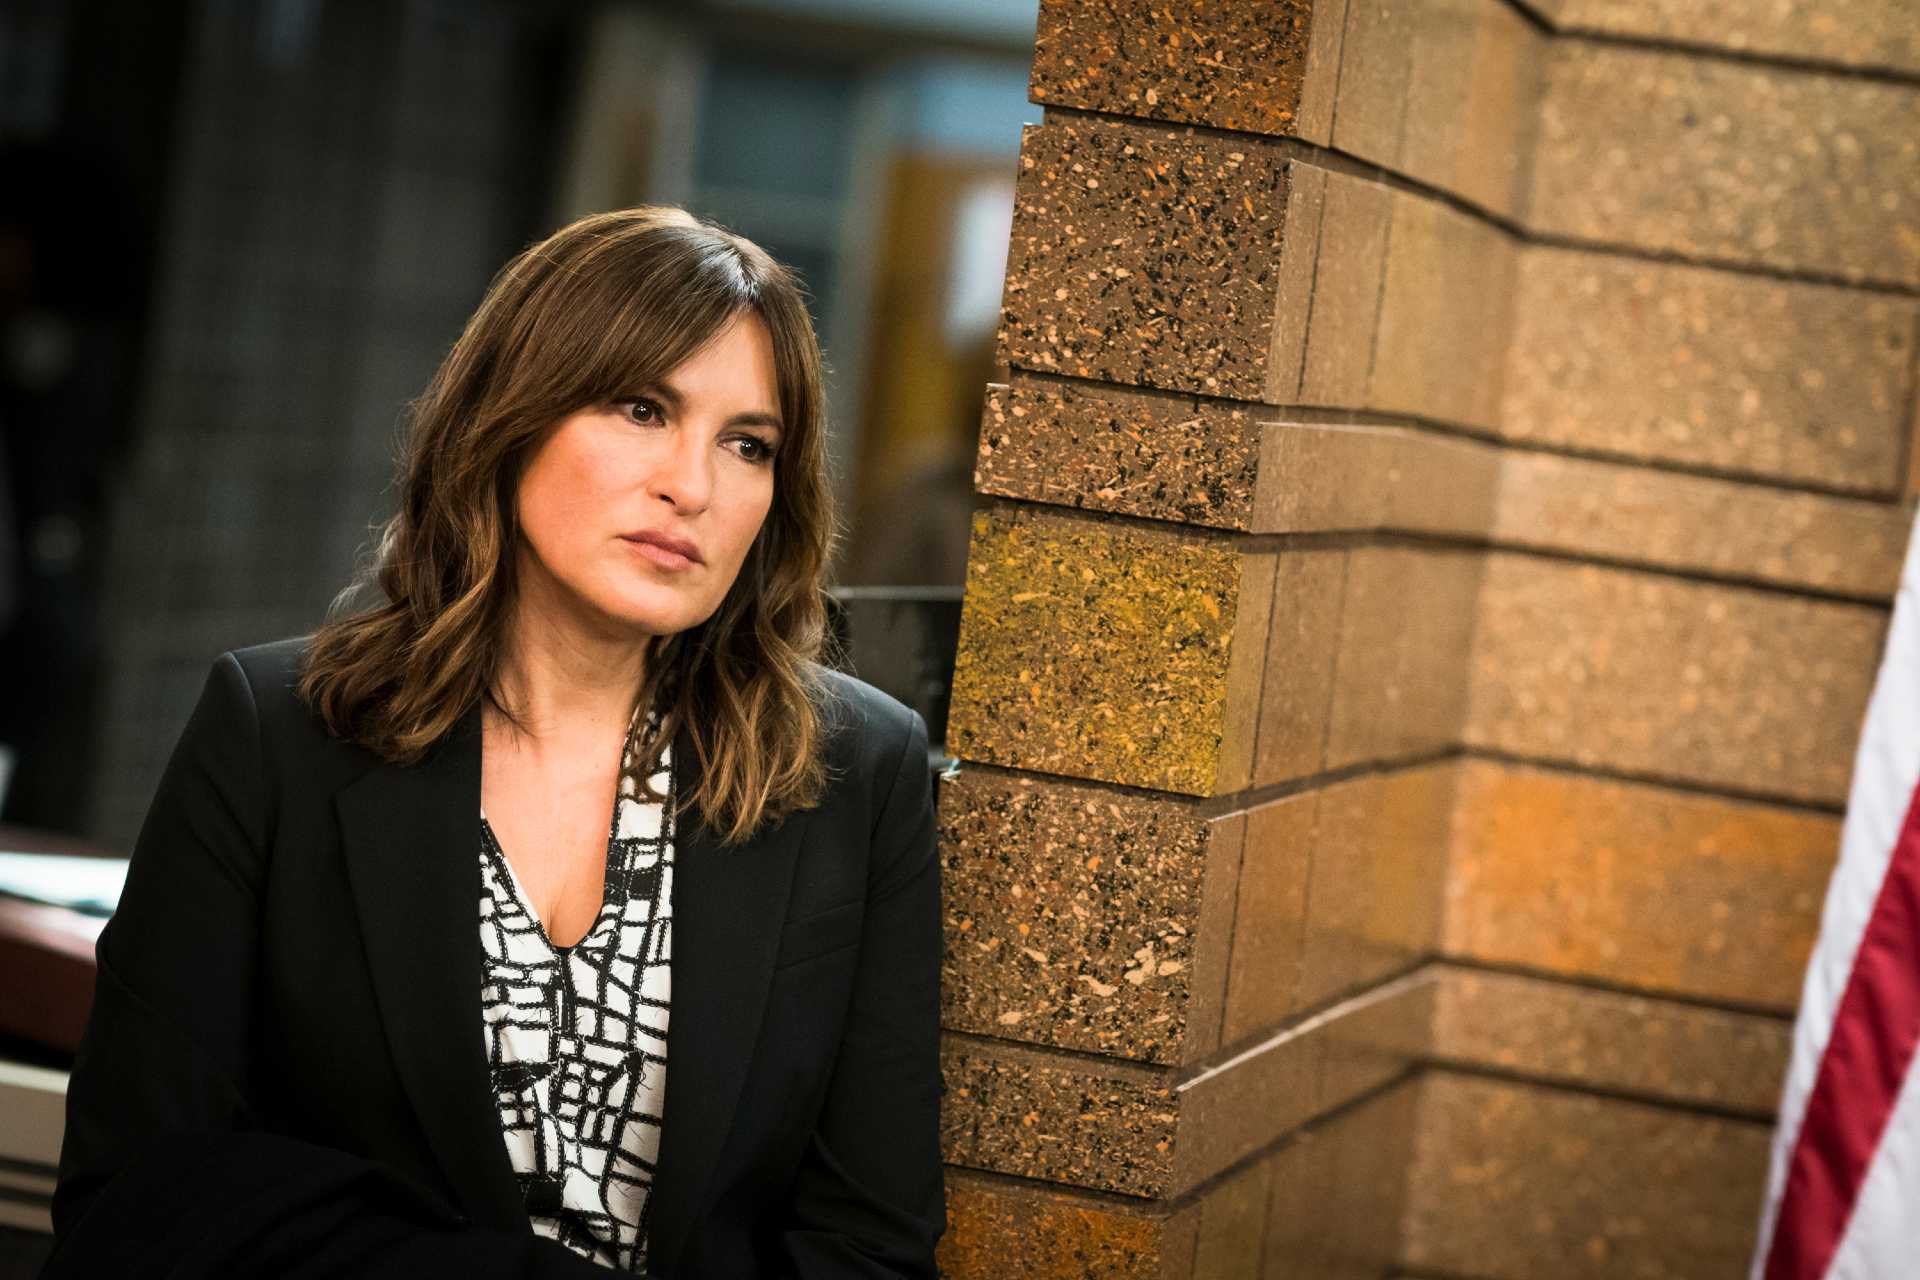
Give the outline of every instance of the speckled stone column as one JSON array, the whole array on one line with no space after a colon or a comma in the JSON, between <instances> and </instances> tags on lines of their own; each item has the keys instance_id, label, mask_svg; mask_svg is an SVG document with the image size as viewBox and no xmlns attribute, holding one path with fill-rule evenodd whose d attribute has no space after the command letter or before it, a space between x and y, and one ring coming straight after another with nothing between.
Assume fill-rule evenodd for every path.
<instances>
[{"instance_id":1,"label":"speckled stone column","mask_svg":"<svg viewBox=\"0 0 1920 1280\"><path fill-rule=\"evenodd\" d=\"M952 1224L941 1262L952 1276L1377 1276L1394 1270L1471 1277L1731 1274L1753 1225L1766 1129L1906 529L1920 311L1920 144L1898 123L1920 113L1920 44L1863 7L1778 5L1704 31L1681 0L1514 5L1505 0L1043 0L1031 88L1047 117L1024 137L998 352L1008 374L985 397L969 566L940 809L946 907L944 1132Z\"/></svg>"}]
</instances>

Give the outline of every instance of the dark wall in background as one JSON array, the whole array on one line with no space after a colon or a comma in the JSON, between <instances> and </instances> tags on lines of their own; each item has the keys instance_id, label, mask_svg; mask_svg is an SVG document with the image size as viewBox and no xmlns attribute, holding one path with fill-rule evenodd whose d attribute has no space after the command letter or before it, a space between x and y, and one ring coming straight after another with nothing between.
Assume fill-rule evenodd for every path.
<instances>
[{"instance_id":1,"label":"dark wall in background","mask_svg":"<svg viewBox=\"0 0 1920 1280\"><path fill-rule=\"evenodd\" d=\"M98 738L100 691L107 664L101 606L110 498L128 446L141 361L187 14L182 5L98 0L83 5L21 4L0 20L7 53L0 93L0 359L0 673L0 743L10 744L13 766L2 812L6 820L69 831L83 827Z\"/></svg>"},{"instance_id":2,"label":"dark wall in background","mask_svg":"<svg viewBox=\"0 0 1920 1280\"><path fill-rule=\"evenodd\" d=\"M556 100L571 58L561 7L472 0L258 4L201 0L188 13L170 188L160 224L151 349L137 398L132 446L116 476L113 551L107 570L109 676L97 718L101 750L85 832L114 845L131 842L162 764L213 659L222 649L311 630L348 577L386 511L396 432L405 401L420 391L498 266L543 228Z\"/></svg>"}]
</instances>

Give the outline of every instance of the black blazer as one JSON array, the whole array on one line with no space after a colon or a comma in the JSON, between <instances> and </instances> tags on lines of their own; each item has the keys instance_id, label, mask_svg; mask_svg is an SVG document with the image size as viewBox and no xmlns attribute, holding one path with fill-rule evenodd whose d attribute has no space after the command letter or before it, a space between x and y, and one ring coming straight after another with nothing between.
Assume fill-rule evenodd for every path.
<instances>
[{"instance_id":1,"label":"black blazer","mask_svg":"<svg viewBox=\"0 0 1920 1280\"><path fill-rule=\"evenodd\" d=\"M44 1275L587 1276L605 1271L531 1231L492 1102L484 1049L479 931L479 707L416 764L399 768L329 735L292 692L303 640L224 653L214 666L139 833L120 907L99 939L96 1000L74 1064L53 1214L58 1245ZM662 1142L649 1213L649 1266L657 1276L928 1277L945 1217L937 1131L939 904L926 724L916 712L859 680L829 671L827 759L835 777L823 802L728 849L689 811L676 828L671 1015ZM695 757L684 732L672 753L679 787Z\"/></svg>"}]
</instances>

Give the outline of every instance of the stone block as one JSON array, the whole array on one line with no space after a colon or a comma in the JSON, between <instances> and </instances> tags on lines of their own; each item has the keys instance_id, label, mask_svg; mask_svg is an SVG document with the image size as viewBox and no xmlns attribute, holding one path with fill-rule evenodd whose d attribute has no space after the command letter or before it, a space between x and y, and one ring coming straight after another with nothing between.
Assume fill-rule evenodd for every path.
<instances>
[{"instance_id":1,"label":"stone block","mask_svg":"<svg viewBox=\"0 0 1920 1280\"><path fill-rule=\"evenodd\" d=\"M1769 1123L1777 1107L1793 1029L1786 1018L1616 992L1526 976L1438 966L1428 1058L1439 1063L1495 1069L1503 1074L1689 1106L1741 1112Z\"/></svg>"},{"instance_id":2,"label":"stone block","mask_svg":"<svg viewBox=\"0 0 1920 1280\"><path fill-rule=\"evenodd\" d=\"M1909 298L1736 272L1546 246L1529 246L1520 256L1498 431L1509 440L1866 493L1894 493L1901 485L1920 305Z\"/></svg>"},{"instance_id":3,"label":"stone block","mask_svg":"<svg viewBox=\"0 0 1920 1280\"><path fill-rule=\"evenodd\" d=\"M1408 1078L1428 1059L1443 969L1428 963L1418 969L1371 988L1316 1016L1322 1021L1316 1032L1322 1042L1321 1077L1316 1103L1321 1114L1333 1112L1394 1081Z\"/></svg>"},{"instance_id":4,"label":"stone block","mask_svg":"<svg viewBox=\"0 0 1920 1280\"><path fill-rule=\"evenodd\" d=\"M1245 814L1246 840L1234 909L1233 942L1221 1043L1232 1046L1274 1025L1300 1008L1300 975L1314 843L1318 795L1310 791L1259 806Z\"/></svg>"},{"instance_id":5,"label":"stone block","mask_svg":"<svg viewBox=\"0 0 1920 1280\"><path fill-rule=\"evenodd\" d=\"M1630 463L1501 446L1433 431L1291 421L1285 410L1016 375L1012 384L989 387L976 478L982 492L1037 502L1252 533L1390 531L1478 541L1868 599L1890 598L1911 521L1906 507L1889 502L1801 491ZM1858 335L1863 346L1886 339L1895 351L1907 351L1910 308L1890 327ZM1299 775L1296 766L1256 766L1256 783ZM1882 452L1897 456L1905 438L1888 417ZM1727 279L1726 273L1663 267L1668 274ZM1870 302L1851 311L1870 320L1886 308ZM1882 392L1905 394L1898 370ZM1848 290L1792 285L1821 296ZM1583 446L1598 439L1542 442Z\"/></svg>"},{"instance_id":6,"label":"stone block","mask_svg":"<svg viewBox=\"0 0 1920 1280\"><path fill-rule=\"evenodd\" d=\"M1537 135L1547 39L1521 11L1504 4L1478 4L1473 74L1449 168L1437 184L1494 213L1513 219L1525 205Z\"/></svg>"},{"instance_id":7,"label":"stone block","mask_svg":"<svg viewBox=\"0 0 1920 1280\"><path fill-rule=\"evenodd\" d=\"M1259 1152L1322 1112L1320 1096L1326 1041L1321 1026L1306 1026L1257 1045L1178 1085L1179 1128L1169 1186L1170 1194L1180 1194Z\"/></svg>"},{"instance_id":8,"label":"stone block","mask_svg":"<svg viewBox=\"0 0 1920 1280\"><path fill-rule=\"evenodd\" d=\"M1118 1061L1045 1053L1008 1044L949 1037L941 1056L946 1091L941 1110L942 1148L948 1164L1141 1197L1165 1197L1177 1193L1175 1143L1181 1121L1173 1080L1167 1073Z\"/></svg>"},{"instance_id":9,"label":"stone block","mask_svg":"<svg viewBox=\"0 0 1920 1280\"><path fill-rule=\"evenodd\" d=\"M1408 1166L1413 1153L1417 1095L1411 1083L1400 1085L1311 1127L1273 1155L1269 1175L1271 1190L1265 1248L1267 1276L1310 1276L1318 1280L1376 1280L1401 1258Z\"/></svg>"},{"instance_id":10,"label":"stone block","mask_svg":"<svg viewBox=\"0 0 1920 1280\"><path fill-rule=\"evenodd\" d=\"M1030 128L1024 133L999 341L1002 362L1025 369L1246 400L1259 400L1266 388L1290 181L1283 155L1258 140L1196 135L1189 131L1094 119L1073 119Z\"/></svg>"},{"instance_id":11,"label":"stone block","mask_svg":"<svg viewBox=\"0 0 1920 1280\"><path fill-rule=\"evenodd\" d=\"M1388 545L1355 547L1349 554L1326 764L1335 770L1360 762L1396 760L1444 750L1458 743L1467 699L1466 677L1474 623L1474 604L1484 561L1482 553Z\"/></svg>"},{"instance_id":12,"label":"stone block","mask_svg":"<svg viewBox=\"0 0 1920 1280\"><path fill-rule=\"evenodd\" d=\"M1437 947L1450 811L1453 803L1454 765L1450 762L1355 777L1318 790L1298 1002L1309 1008L1407 969ZM1248 875L1259 872L1259 851L1249 849Z\"/></svg>"},{"instance_id":13,"label":"stone block","mask_svg":"<svg viewBox=\"0 0 1920 1280\"><path fill-rule=\"evenodd\" d=\"M1057 1280L1222 1280L1270 1275L1378 1277L1382 1261L1397 1257L1407 1158L1411 1155L1414 1092L1404 1084L1305 1131L1184 1197L1172 1201L1135 1199L1030 1183L959 1168L947 1170L948 1229L938 1252L941 1273L957 1280L993 1280L1013 1276Z\"/></svg>"},{"instance_id":14,"label":"stone block","mask_svg":"<svg viewBox=\"0 0 1920 1280\"><path fill-rule=\"evenodd\" d=\"M1217 536L1124 525L1037 509L998 507L975 513L947 739L948 753L968 760L1196 795L1239 790L1250 775L1274 575L1274 553L1251 552Z\"/></svg>"},{"instance_id":15,"label":"stone block","mask_svg":"<svg viewBox=\"0 0 1920 1280\"><path fill-rule=\"evenodd\" d=\"M1286 165L1285 226L1293 230L1284 236L1272 270L1273 314L1263 396L1270 403L1284 403L1297 398L1307 366L1325 220L1327 193L1337 177L1319 168L1294 161Z\"/></svg>"},{"instance_id":16,"label":"stone block","mask_svg":"<svg viewBox=\"0 0 1920 1280\"><path fill-rule=\"evenodd\" d=\"M1331 134L1333 148L1385 166L1398 156L1408 101L1408 86L1420 6L1383 0L1349 0Z\"/></svg>"},{"instance_id":17,"label":"stone block","mask_svg":"<svg viewBox=\"0 0 1920 1280\"><path fill-rule=\"evenodd\" d=\"M1201 1194L1197 1206L1200 1217L1192 1273L1196 1280L1260 1280L1263 1275L1263 1243L1271 1195L1270 1178L1272 1160L1262 1159L1223 1180L1222 1185Z\"/></svg>"},{"instance_id":18,"label":"stone block","mask_svg":"<svg viewBox=\"0 0 1920 1280\"><path fill-rule=\"evenodd\" d=\"M1466 695L1465 664L1480 562L1478 553L1397 546L1265 550L1218 536L1108 522L1018 506L976 513L947 747L964 760L1194 795L1216 795L1354 763L1390 762L1447 748L1457 740Z\"/></svg>"},{"instance_id":19,"label":"stone block","mask_svg":"<svg viewBox=\"0 0 1920 1280\"><path fill-rule=\"evenodd\" d=\"M1341 631L1341 614L1349 552L1340 548L1288 547L1275 553L1275 577L1255 747L1253 785L1263 786L1315 774L1323 768Z\"/></svg>"},{"instance_id":20,"label":"stone block","mask_svg":"<svg viewBox=\"0 0 1920 1280\"><path fill-rule=\"evenodd\" d=\"M941 1274L954 1280L1001 1280L1015 1276L1037 1280L1189 1280L1201 1209L1193 1204L1169 1211L1165 1206L1060 1190L951 1169L946 1173L948 1228L939 1245L938 1263Z\"/></svg>"},{"instance_id":21,"label":"stone block","mask_svg":"<svg viewBox=\"0 0 1920 1280\"><path fill-rule=\"evenodd\" d=\"M964 768L942 783L939 812L947 955L942 977L944 1027L1044 1046L1158 1063L1192 1062L1218 1046L1245 814L1203 818L1190 801Z\"/></svg>"},{"instance_id":22,"label":"stone block","mask_svg":"<svg viewBox=\"0 0 1920 1280\"><path fill-rule=\"evenodd\" d=\"M1910 289L1920 282L1920 135L1912 126L1920 111L1920 85L1594 41L1551 40L1531 192L1523 220L1535 233ZM1636 104L1623 123L1621 104Z\"/></svg>"},{"instance_id":23,"label":"stone block","mask_svg":"<svg viewBox=\"0 0 1920 1280\"><path fill-rule=\"evenodd\" d=\"M1460 764L1442 937L1445 954L1703 999L1789 1011L1795 1006L1839 838L1839 820L1829 814L1489 761L1469 760Z\"/></svg>"},{"instance_id":24,"label":"stone block","mask_svg":"<svg viewBox=\"0 0 1920 1280\"><path fill-rule=\"evenodd\" d=\"M1749 1263L1771 1132L1768 1125L1435 1070L1420 1077L1403 1262L1408 1271L1520 1280L1549 1275L1577 1280L1631 1276L1657 1280L1741 1274Z\"/></svg>"},{"instance_id":25,"label":"stone block","mask_svg":"<svg viewBox=\"0 0 1920 1280\"><path fill-rule=\"evenodd\" d=\"M1351 0L1316 0L1309 28L1309 41L1300 104L1294 123L1294 137L1324 147L1330 145L1348 10Z\"/></svg>"},{"instance_id":26,"label":"stone block","mask_svg":"<svg viewBox=\"0 0 1920 1280\"><path fill-rule=\"evenodd\" d=\"M1306 424L1278 421L1264 424L1256 497L1250 519L1259 532L1298 532L1392 530L1466 539L1484 539L1493 523L1504 451L1484 443L1427 432L1381 427Z\"/></svg>"},{"instance_id":27,"label":"stone block","mask_svg":"<svg viewBox=\"0 0 1920 1280\"><path fill-rule=\"evenodd\" d=\"M1395 194L1389 186L1346 174L1329 173L1324 176L1324 209L1319 221L1309 308L1304 324L1304 359L1294 388L1270 385L1270 398L1276 402L1352 408L1367 407L1376 331Z\"/></svg>"},{"instance_id":28,"label":"stone block","mask_svg":"<svg viewBox=\"0 0 1920 1280\"><path fill-rule=\"evenodd\" d=\"M1372 158L1391 169L1450 192L1509 219L1517 214L1524 196L1525 165L1532 148L1532 130L1538 114L1539 70L1546 40L1517 10L1479 0L1417 0L1404 5L1412 24L1404 119L1394 153Z\"/></svg>"},{"instance_id":29,"label":"stone block","mask_svg":"<svg viewBox=\"0 0 1920 1280\"><path fill-rule=\"evenodd\" d=\"M1538 0L1537 6L1556 29L1568 32L1599 32L1784 57L1796 61L1825 61L1852 68L1920 72L1920 30L1906 10L1879 0L1776 0L1772 3L1704 6L1693 0Z\"/></svg>"},{"instance_id":30,"label":"stone block","mask_svg":"<svg viewBox=\"0 0 1920 1280\"><path fill-rule=\"evenodd\" d=\"M1234 0L1201 6L1170 3L1165 0L1129 0L1095 5L1066 0L1048 0L1040 5L1029 91L1034 102L1246 132L1293 136L1299 129L1302 93L1312 74L1317 94L1327 98L1327 54L1311 57L1310 41L1325 42L1341 14L1345 0Z\"/></svg>"},{"instance_id":31,"label":"stone block","mask_svg":"<svg viewBox=\"0 0 1920 1280\"><path fill-rule=\"evenodd\" d=\"M1811 599L1746 587L1678 580L1634 571L1494 551L1487 556L1474 641L1472 691L1464 743L1503 754L1815 803L1838 803L1846 793L1859 728L1879 660L1887 612L1876 606Z\"/></svg>"},{"instance_id":32,"label":"stone block","mask_svg":"<svg viewBox=\"0 0 1920 1280\"><path fill-rule=\"evenodd\" d=\"M1309 1017L1204 1067L1183 1071L1076 1053L1068 1054L950 1033L941 1054L946 1087L942 1108L943 1151L950 1165L1150 1199L1177 1199L1248 1163L1324 1113L1409 1072L1432 1013L1428 996L1390 986Z\"/></svg>"},{"instance_id":33,"label":"stone block","mask_svg":"<svg viewBox=\"0 0 1920 1280\"><path fill-rule=\"evenodd\" d=\"M1492 539L1503 546L1541 548L1578 556L1629 562L1888 601L1897 584L1912 517L1896 504L1810 493L1560 455L1513 451L1501 459L1498 500L1491 526Z\"/></svg>"},{"instance_id":34,"label":"stone block","mask_svg":"<svg viewBox=\"0 0 1920 1280\"><path fill-rule=\"evenodd\" d=\"M1263 434L1253 407L1170 394L1056 380L1040 380L1016 372L1011 382L987 387L974 481L979 493L1194 525L1243 530L1253 527Z\"/></svg>"},{"instance_id":35,"label":"stone block","mask_svg":"<svg viewBox=\"0 0 1920 1280\"><path fill-rule=\"evenodd\" d=\"M1500 410L1502 377L1508 353L1517 252L1512 238L1503 229L1429 198L1398 192L1393 196L1379 313L1371 357L1367 407L1378 411L1413 415L1461 426L1490 427Z\"/></svg>"}]
</instances>

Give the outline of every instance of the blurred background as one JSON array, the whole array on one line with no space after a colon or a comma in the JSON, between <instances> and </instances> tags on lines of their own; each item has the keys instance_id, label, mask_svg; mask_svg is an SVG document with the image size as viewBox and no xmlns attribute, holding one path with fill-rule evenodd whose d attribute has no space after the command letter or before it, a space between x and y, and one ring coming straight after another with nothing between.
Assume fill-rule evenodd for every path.
<instances>
[{"instance_id":1,"label":"blurred background","mask_svg":"<svg viewBox=\"0 0 1920 1280\"><path fill-rule=\"evenodd\" d=\"M0 823L40 833L124 853L212 658L224 649L312 630L365 555L388 508L399 423L498 268L524 244L585 213L644 202L676 202L754 238L804 275L829 366L834 477L849 532L832 581L872 655L869 677L921 706L940 729L966 555L973 457L1004 273L1019 134L1041 111L1026 100L1037 0L704 0L698 3L539 3L532 0L9 0L0 20L0 421Z\"/></svg>"}]
</instances>

